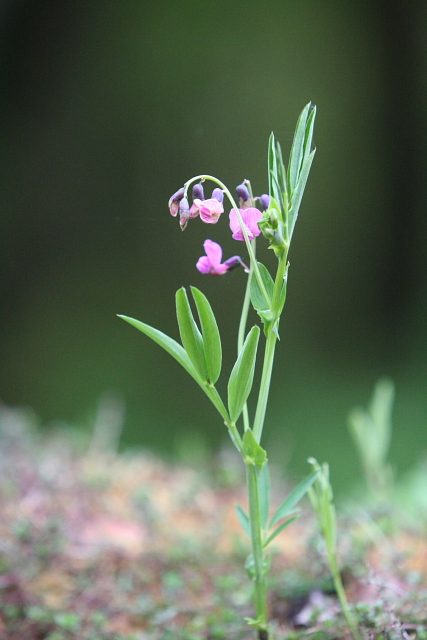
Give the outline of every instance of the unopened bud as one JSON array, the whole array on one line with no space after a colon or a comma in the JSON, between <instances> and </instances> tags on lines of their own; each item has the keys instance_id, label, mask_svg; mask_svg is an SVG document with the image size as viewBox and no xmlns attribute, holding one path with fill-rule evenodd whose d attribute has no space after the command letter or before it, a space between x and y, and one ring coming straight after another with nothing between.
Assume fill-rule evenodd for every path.
<instances>
[{"instance_id":1,"label":"unopened bud","mask_svg":"<svg viewBox=\"0 0 427 640\"><path fill-rule=\"evenodd\" d=\"M219 188L215 188L212 193L212 198L216 199L217 200L221 203L223 202L224 196L223 191Z\"/></svg>"},{"instance_id":2,"label":"unopened bud","mask_svg":"<svg viewBox=\"0 0 427 640\"><path fill-rule=\"evenodd\" d=\"M193 186L192 195L194 201L196 199L205 200L203 187L201 182L196 184Z\"/></svg>"},{"instance_id":3,"label":"unopened bud","mask_svg":"<svg viewBox=\"0 0 427 640\"><path fill-rule=\"evenodd\" d=\"M184 196L185 191L184 187L183 187L173 194L169 200L168 204L171 215L176 216L178 212L179 208L180 202Z\"/></svg>"},{"instance_id":4,"label":"unopened bud","mask_svg":"<svg viewBox=\"0 0 427 640\"><path fill-rule=\"evenodd\" d=\"M242 201L243 202L249 201L250 197L249 191L247 188L244 182L243 183L237 186L236 189L237 194Z\"/></svg>"},{"instance_id":5,"label":"unopened bud","mask_svg":"<svg viewBox=\"0 0 427 640\"><path fill-rule=\"evenodd\" d=\"M270 202L270 196L267 194L263 194L259 199L263 210L267 210L269 206Z\"/></svg>"},{"instance_id":6,"label":"unopened bud","mask_svg":"<svg viewBox=\"0 0 427 640\"><path fill-rule=\"evenodd\" d=\"M180 225L182 230L186 230L185 229L188 223L188 221L190 217L190 210L188 200L187 198L183 198L180 200L179 207Z\"/></svg>"}]
</instances>

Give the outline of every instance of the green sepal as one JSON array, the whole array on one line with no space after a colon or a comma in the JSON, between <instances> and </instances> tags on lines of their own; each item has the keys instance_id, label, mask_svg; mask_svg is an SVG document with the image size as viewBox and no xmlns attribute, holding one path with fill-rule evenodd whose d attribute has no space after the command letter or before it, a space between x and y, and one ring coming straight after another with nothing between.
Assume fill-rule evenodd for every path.
<instances>
[{"instance_id":1,"label":"green sepal","mask_svg":"<svg viewBox=\"0 0 427 640\"><path fill-rule=\"evenodd\" d=\"M195 287L191 286L191 290L197 309L200 321L203 338L204 353L208 377L211 384L214 385L218 379L221 371L222 359L222 352L220 336L216 320L209 301L203 293Z\"/></svg>"},{"instance_id":2,"label":"green sepal","mask_svg":"<svg viewBox=\"0 0 427 640\"><path fill-rule=\"evenodd\" d=\"M244 433L243 438L243 451L244 461L246 465L252 465L256 466L260 471L267 462L267 456L266 452L260 445L256 440L253 433L251 429L247 429Z\"/></svg>"},{"instance_id":3,"label":"green sepal","mask_svg":"<svg viewBox=\"0 0 427 640\"><path fill-rule=\"evenodd\" d=\"M118 317L124 320L142 332L158 344L174 358L199 384L203 384L203 382L193 365L185 349L177 342L162 332L136 319L123 315L118 314Z\"/></svg>"},{"instance_id":4,"label":"green sepal","mask_svg":"<svg viewBox=\"0 0 427 640\"><path fill-rule=\"evenodd\" d=\"M185 288L183 287L176 292L176 311L180 334L182 343L190 359L199 375L204 381L208 381L208 377L204 351L204 347L203 338L195 322L190 306Z\"/></svg>"},{"instance_id":5,"label":"green sepal","mask_svg":"<svg viewBox=\"0 0 427 640\"><path fill-rule=\"evenodd\" d=\"M263 548L266 548L280 533L299 517L298 515L295 515L280 525L267 539L263 544Z\"/></svg>"},{"instance_id":6,"label":"green sepal","mask_svg":"<svg viewBox=\"0 0 427 640\"><path fill-rule=\"evenodd\" d=\"M261 523L262 528L266 530L270 508L270 479L269 468L268 463L265 463L259 473L258 480L259 503L260 507Z\"/></svg>"},{"instance_id":7,"label":"green sepal","mask_svg":"<svg viewBox=\"0 0 427 640\"><path fill-rule=\"evenodd\" d=\"M242 411L250 392L252 386L256 357L259 335L260 331L258 326L254 326L248 334L231 373L228 385L228 404L230 417L232 422L236 423Z\"/></svg>"},{"instance_id":8,"label":"green sepal","mask_svg":"<svg viewBox=\"0 0 427 640\"><path fill-rule=\"evenodd\" d=\"M292 514L294 507L307 492L312 485L320 471L315 471L302 480L282 503L276 511L270 522L270 528L280 520Z\"/></svg>"},{"instance_id":9,"label":"green sepal","mask_svg":"<svg viewBox=\"0 0 427 640\"><path fill-rule=\"evenodd\" d=\"M236 505L236 512L240 523L245 533L250 537L251 537L251 529L250 524L249 517L240 505Z\"/></svg>"}]
</instances>

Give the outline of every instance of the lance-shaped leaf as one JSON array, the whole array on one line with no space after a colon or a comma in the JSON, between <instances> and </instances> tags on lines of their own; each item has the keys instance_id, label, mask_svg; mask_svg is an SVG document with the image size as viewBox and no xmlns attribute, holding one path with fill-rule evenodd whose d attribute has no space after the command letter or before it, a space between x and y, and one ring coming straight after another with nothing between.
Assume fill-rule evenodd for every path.
<instances>
[{"instance_id":1,"label":"lance-shaped leaf","mask_svg":"<svg viewBox=\"0 0 427 640\"><path fill-rule=\"evenodd\" d=\"M162 332L142 322L130 317L122 315L117 316L121 318L142 332L162 347L191 375L199 384L202 382L189 357L184 348L177 342Z\"/></svg>"},{"instance_id":2,"label":"lance-shaped leaf","mask_svg":"<svg viewBox=\"0 0 427 640\"><path fill-rule=\"evenodd\" d=\"M259 285L257 278L253 277L251 279L250 288L251 302L256 311L265 311L270 310L271 306L269 301L267 301L263 292ZM271 301L273 296L274 284L272 277L266 267L262 263L258 262L258 266L260 275L266 291Z\"/></svg>"},{"instance_id":3,"label":"lance-shaped leaf","mask_svg":"<svg viewBox=\"0 0 427 640\"><path fill-rule=\"evenodd\" d=\"M291 206L288 213L288 221L289 243L291 240L292 236L298 214L299 209L304 191L315 152L315 148L309 155L305 161L302 167L299 178L292 197Z\"/></svg>"},{"instance_id":4,"label":"lance-shaped leaf","mask_svg":"<svg viewBox=\"0 0 427 640\"><path fill-rule=\"evenodd\" d=\"M312 143L314 127L314 123L316 115L316 106L313 106L311 110L307 119L306 126L304 145L304 150L303 159L301 165L302 166L310 154L312 150Z\"/></svg>"},{"instance_id":5,"label":"lance-shaped leaf","mask_svg":"<svg viewBox=\"0 0 427 640\"><path fill-rule=\"evenodd\" d=\"M261 471L267 461L267 456L266 452L256 440L254 435L251 429L247 429L244 433L243 438L243 453L245 464L250 465L255 465Z\"/></svg>"},{"instance_id":6,"label":"lance-shaped leaf","mask_svg":"<svg viewBox=\"0 0 427 640\"><path fill-rule=\"evenodd\" d=\"M276 202L280 202L280 197L279 184L277 172L277 168L276 147L275 138L272 132L269 139L268 152L268 166L269 192L270 196L274 198Z\"/></svg>"},{"instance_id":7,"label":"lance-shaped leaf","mask_svg":"<svg viewBox=\"0 0 427 640\"><path fill-rule=\"evenodd\" d=\"M207 381L208 377L205 359L203 338L195 322L185 289L182 287L176 293L176 311L180 334L183 345L190 359L196 370L203 380Z\"/></svg>"},{"instance_id":8,"label":"lance-shaped leaf","mask_svg":"<svg viewBox=\"0 0 427 640\"><path fill-rule=\"evenodd\" d=\"M296 128L289 160L288 175L288 179L289 193L292 194L297 183L304 156L304 146L306 130L306 125L307 119L311 105L309 102L304 108L299 117Z\"/></svg>"},{"instance_id":9,"label":"lance-shaped leaf","mask_svg":"<svg viewBox=\"0 0 427 640\"><path fill-rule=\"evenodd\" d=\"M236 505L236 512L240 523L243 529L248 536L251 537L251 529L250 524L249 517L240 505Z\"/></svg>"},{"instance_id":10,"label":"lance-shaped leaf","mask_svg":"<svg viewBox=\"0 0 427 640\"><path fill-rule=\"evenodd\" d=\"M177 342L162 332L144 323L133 318L118 314L118 316L142 332L162 347L188 372L199 385L209 398L226 423L230 421L228 413L215 387L206 386L204 379L200 377L184 348ZM239 443L235 439L231 431L229 432L236 447L240 451Z\"/></svg>"},{"instance_id":11,"label":"lance-shaped leaf","mask_svg":"<svg viewBox=\"0 0 427 640\"><path fill-rule=\"evenodd\" d=\"M230 417L233 423L236 423L242 411L251 389L252 385L255 365L257 348L260 330L258 326L254 326L248 334L231 373L228 385L228 404Z\"/></svg>"},{"instance_id":12,"label":"lance-shaped leaf","mask_svg":"<svg viewBox=\"0 0 427 640\"><path fill-rule=\"evenodd\" d=\"M311 486L318 475L318 471L315 471L300 482L279 507L272 518L270 524L270 528L280 520L292 514L294 507L305 494Z\"/></svg>"},{"instance_id":13,"label":"lance-shaped leaf","mask_svg":"<svg viewBox=\"0 0 427 640\"><path fill-rule=\"evenodd\" d=\"M300 516L296 515L286 521L277 527L275 531L270 535L264 543L263 546L265 548L286 528Z\"/></svg>"},{"instance_id":14,"label":"lance-shaped leaf","mask_svg":"<svg viewBox=\"0 0 427 640\"><path fill-rule=\"evenodd\" d=\"M202 330L205 359L208 377L211 384L215 384L219 377L221 371L222 359L222 353L220 336L215 317L209 302L204 294L195 287L191 287L193 297L196 304Z\"/></svg>"}]
</instances>

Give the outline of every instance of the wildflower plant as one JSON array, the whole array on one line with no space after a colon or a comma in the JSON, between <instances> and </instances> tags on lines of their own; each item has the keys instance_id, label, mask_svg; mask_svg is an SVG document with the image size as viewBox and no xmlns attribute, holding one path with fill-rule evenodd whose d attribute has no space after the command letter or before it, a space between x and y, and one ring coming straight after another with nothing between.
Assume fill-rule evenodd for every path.
<instances>
[{"instance_id":1,"label":"wildflower plant","mask_svg":"<svg viewBox=\"0 0 427 640\"><path fill-rule=\"evenodd\" d=\"M186 290L181 287L176 294L176 311L181 344L157 329L127 316L119 316L159 344L185 369L201 388L217 410L228 431L234 445L240 453L246 468L248 493L248 513L238 506L237 513L244 531L250 536L252 551L246 563L246 569L254 584L255 618L246 619L258 632L260 640L268 639L268 620L266 596L266 576L269 566L267 547L297 516L295 506L311 486L319 472L315 470L297 486L270 518L270 484L266 452L261 443L280 321L286 297L289 264L288 254L303 194L315 152L312 142L316 108L309 103L302 111L297 124L288 165L284 165L280 146L271 133L268 148L268 171L269 193L254 198L250 182L246 179L237 188L238 203L226 185L215 177L203 174L191 178L168 200L171 216L179 216L180 227L183 231L191 220L198 217L206 224L218 224L224 211L224 196L230 202L229 223L233 239L245 243L248 254L247 267L240 256L233 256L223 261L221 245L209 238L204 243L205 255L200 257L196 266L200 273L220 276L241 265L248 274L237 338L237 358L228 381L228 397L225 403L215 386L222 369L222 350L219 329L210 303L199 289L191 286L191 293L197 312L199 323L195 319ZM261 327L254 325L247 331L247 318L251 304L262 322L265 343L261 376L255 413L251 420L246 403L252 388ZM268 242L278 260L274 278L267 268L256 259L256 240L261 236ZM215 184L211 197L205 199L204 186L207 180ZM188 201L191 184L192 205Z\"/></svg>"}]
</instances>

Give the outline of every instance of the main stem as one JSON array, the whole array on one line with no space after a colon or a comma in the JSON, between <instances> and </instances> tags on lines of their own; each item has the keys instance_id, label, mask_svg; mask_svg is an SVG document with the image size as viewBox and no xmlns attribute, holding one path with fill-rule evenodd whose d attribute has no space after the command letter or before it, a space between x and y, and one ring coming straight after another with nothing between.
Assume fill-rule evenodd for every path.
<instances>
[{"instance_id":1,"label":"main stem","mask_svg":"<svg viewBox=\"0 0 427 640\"><path fill-rule=\"evenodd\" d=\"M254 565L254 601L256 614L257 626L260 640L268 640L266 590L262 537L261 517L259 499L258 475L255 464L247 464L247 478L249 509L249 515L251 531L251 535L252 553Z\"/></svg>"},{"instance_id":2,"label":"main stem","mask_svg":"<svg viewBox=\"0 0 427 640\"><path fill-rule=\"evenodd\" d=\"M287 254L285 253L280 260L276 276L274 287L272 305L272 320L268 329L264 357L263 367L260 385L258 400L254 422L253 430L255 439L259 443L261 439L267 405L275 352L275 348L278 335L278 327L281 311L281 294L287 267Z\"/></svg>"}]
</instances>

